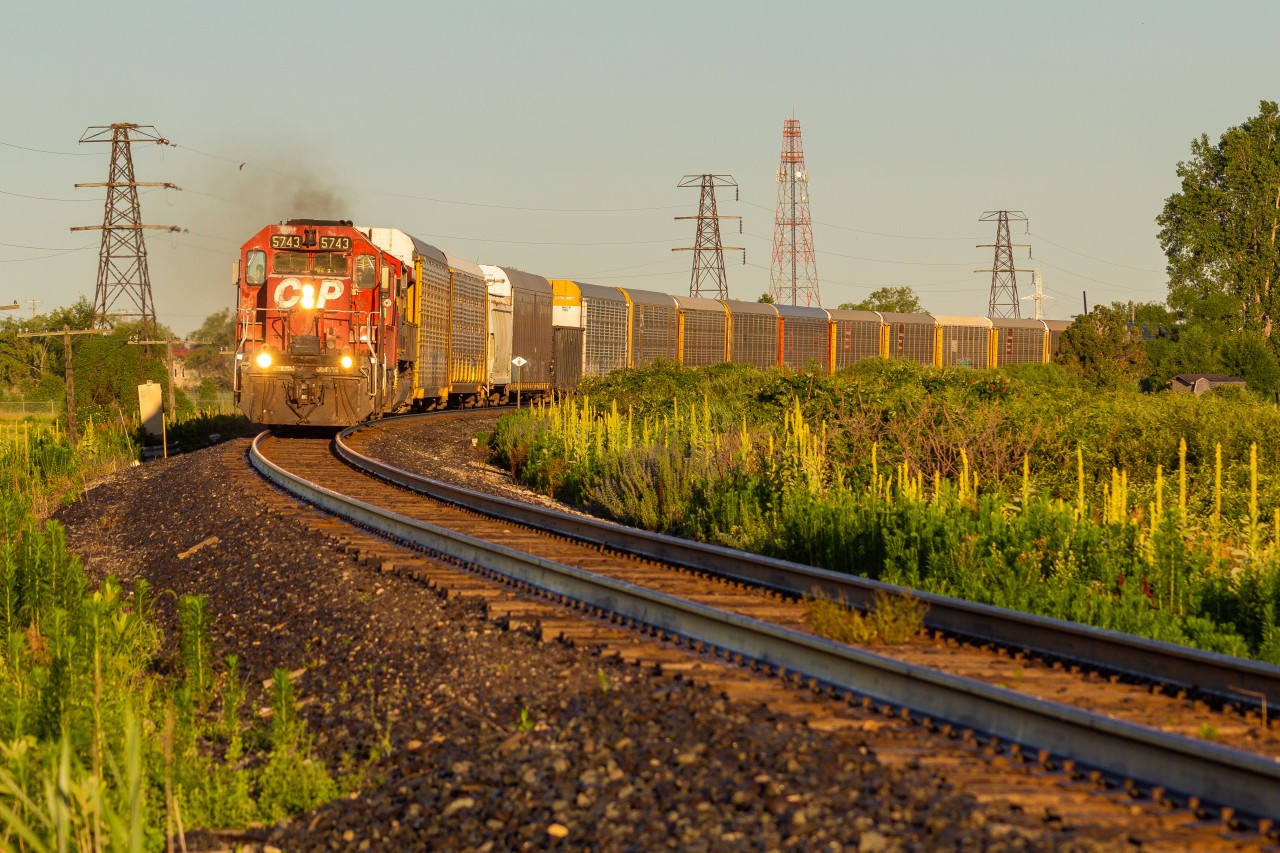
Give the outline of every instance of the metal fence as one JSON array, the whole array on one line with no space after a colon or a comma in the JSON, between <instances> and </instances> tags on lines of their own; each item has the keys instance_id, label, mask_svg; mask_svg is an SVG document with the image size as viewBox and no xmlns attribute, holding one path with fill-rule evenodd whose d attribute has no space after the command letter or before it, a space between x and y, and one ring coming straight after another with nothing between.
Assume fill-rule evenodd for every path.
<instances>
[{"instance_id":1,"label":"metal fence","mask_svg":"<svg viewBox=\"0 0 1280 853\"><path fill-rule=\"evenodd\" d=\"M36 417L53 418L55 414L55 402L46 400L44 401L24 401L0 402L0 418L15 418Z\"/></svg>"}]
</instances>

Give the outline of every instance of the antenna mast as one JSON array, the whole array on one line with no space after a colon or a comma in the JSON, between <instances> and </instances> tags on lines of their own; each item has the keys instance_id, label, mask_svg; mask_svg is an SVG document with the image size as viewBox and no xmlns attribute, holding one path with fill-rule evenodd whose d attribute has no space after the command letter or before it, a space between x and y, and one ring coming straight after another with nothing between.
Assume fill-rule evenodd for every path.
<instances>
[{"instance_id":1,"label":"antenna mast","mask_svg":"<svg viewBox=\"0 0 1280 853\"><path fill-rule=\"evenodd\" d=\"M143 233L147 229L178 232L177 226L142 225L137 187L178 188L172 183L136 182L130 146L135 143L148 142L163 145L170 144L154 127L128 123L116 123L111 125L88 127L79 142L110 142L112 146L109 179L104 183L76 183L75 188L107 187L103 225L74 227L72 231L102 230L94 308L93 328L109 328L116 303L127 295L129 304L113 314L126 319L141 319L143 337L154 337L156 320Z\"/></svg>"},{"instance_id":2,"label":"antenna mast","mask_svg":"<svg viewBox=\"0 0 1280 853\"><path fill-rule=\"evenodd\" d=\"M777 174L778 190L771 268L770 294L778 304L821 306L816 266L809 201L808 173L805 166L799 121L793 118L784 121L780 168Z\"/></svg>"}]
</instances>

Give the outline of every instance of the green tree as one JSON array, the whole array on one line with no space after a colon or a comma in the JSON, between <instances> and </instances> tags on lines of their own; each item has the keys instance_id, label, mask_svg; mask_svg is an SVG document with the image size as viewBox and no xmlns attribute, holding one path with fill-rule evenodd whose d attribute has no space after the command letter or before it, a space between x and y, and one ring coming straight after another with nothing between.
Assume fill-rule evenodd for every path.
<instances>
[{"instance_id":1,"label":"green tree","mask_svg":"<svg viewBox=\"0 0 1280 853\"><path fill-rule=\"evenodd\" d=\"M220 349L231 349L234 345L234 314L229 307L206 317L201 326L189 335L194 340L206 341L207 345Z\"/></svg>"},{"instance_id":2,"label":"green tree","mask_svg":"<svg viewBox=\"0 0 1280 853\"><path fill-rule=\"evenodd\" d=\"M1215 145L1205 133L1191 144L1191 158L1176 165L1182 189L1169 197L1157 221L1161 246L1168 259L1170 305L1189 314L1208 297L1222 295L1232 298L1237 315L1231 329L1253 331L1269 341L1280 309L1280 256L1277 239L1280 234L1280 112L1275 101L1261 101L1258 115L1225 132Z\"/></svg>"},{"instance_id":3,"label":"green tree","mask_svg":"<svg viewBox=\"0 0 1280 853\"><path fill-rule=\"evenodd\" d=\"M879 311L894 313L924 313L925 311L918 297L910 286L901 287L885 287L875 290L865 299L856 303L844 303L838 307L843 310L856 310Z\"/></svg>"},{"instance_id":4,"label":"green tree","mask_svg":"<svg viewBox=\"0 0 1280 853\"><path fill-rule=\"evenodd\" d=\"M194 347L185 360L186 367L197 372L203 377L213 379L219 388L228 389L232 387L232 354L235 348L235 318L231 309L225 309L208 316L197 330L191 332L191 338L205 342Z\"/></svg>"},{"instance_id":5,"label":"green tree","mask_svg":"<svg viewBox=\"0 0 1280 853\"><path fill-rule=\"evenodd\" d=\"M1242 331L1223 339L1218 352L1221 372L1244 379L1250 389L1270 397L1280 390L1280 361L1274 351L1257 332Z\"/></svg>"},{"instance_id":6,"label":"green tree","mask_svg":"<svg viewBox=\"0 0 1280 853\"><path fill-rule=\"evenodd\" d=\"M1135 381L1146 374L1147 358L1139 330L1129 324L1129 305L1115 301L1111 306L1096 306L1089 314L1081 315L1063 332L1056 361L1071 372L1104 385L1117 385Z\"/></svg>"},{"instance_id":7,"label":"green tree","mask_svg":"<svg viewBox=\"0 0 1280 853\"><path fill-rule=\"evenodd\" d=\"M774 304L774 299L772 295L766 292L759 297L757 301L758 303L767 304Z\"/></svg>"}]
</instances>

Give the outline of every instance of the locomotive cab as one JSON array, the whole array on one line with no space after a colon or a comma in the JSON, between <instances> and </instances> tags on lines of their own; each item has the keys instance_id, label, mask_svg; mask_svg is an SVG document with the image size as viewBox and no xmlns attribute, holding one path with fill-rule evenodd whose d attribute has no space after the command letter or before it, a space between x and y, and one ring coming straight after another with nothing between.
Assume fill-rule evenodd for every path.
<instances>
[{"instance_id":1,"label":"locomotive cab","mask_svg":"<svg viewBox=\"0 0 1280 853\"><path fill-rule=\"evenodd\" d=\"M403 263L379 250L346 221L293 220L263 229L243 246L236 272L238 296L235 390L237 404L252 421L265 424L348 426L405 407L412 389L408 368L413 354L403 351L415 337L405 329L405 303L410 285Z\"/></svg>"}]
</instances>

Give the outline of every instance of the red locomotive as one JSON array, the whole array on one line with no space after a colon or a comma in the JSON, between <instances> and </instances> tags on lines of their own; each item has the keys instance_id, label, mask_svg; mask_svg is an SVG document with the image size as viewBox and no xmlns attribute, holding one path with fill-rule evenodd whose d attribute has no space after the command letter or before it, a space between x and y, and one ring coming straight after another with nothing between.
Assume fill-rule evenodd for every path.
<instances>
[{"instance_id":1,"label":"red locomotive","mask_svg":"<svg viewBox=\"0 0 1280 853\"><path fill-rule=\"evenodd\" d=\"M399 259L379 248L348 221L297 219L262 229L243 246L235 269L238 288L237 343L234 389L238 405L254 423L343 426L407 408L412 396L417 337L414 320L414 284L411 270Z\"/></svg>"}]
</instances>

